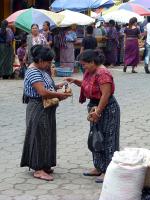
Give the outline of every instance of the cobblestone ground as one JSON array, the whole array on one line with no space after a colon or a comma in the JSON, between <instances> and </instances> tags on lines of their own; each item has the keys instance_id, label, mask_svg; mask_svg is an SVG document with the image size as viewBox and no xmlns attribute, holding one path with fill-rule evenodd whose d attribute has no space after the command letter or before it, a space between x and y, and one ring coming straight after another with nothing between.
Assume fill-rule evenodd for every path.
<instances>
[{"instance_id":1,"label":"cobblestone ground","mask_svg":"<svg viewBox=\"0 0 150 200\"><path fill-rule=\"evenodd\" d=\"M6 81L0 80L0 200L8 199L9 200L98 200L102 185L96 184L93 178L86 178L82 176L83 171L92 167L92 160L91 155L87 148L88 123L86 120L86 104L81 106L78 102L79 90L77 87L73 87L74 95L73 101L70 99L60 105L57 111L57 127L58 131L57 135L58 139L58 163L54 173L55 179L53 182L47 182L32 178L32 172L29 172L27 168L20 168L19 166L25 132L25 108L26 106L21 103L22 89L22 81L18 80L14 80ZM129 73L125 74L119 69L114 69L113 72L116 84L116 96L121 107L121 148L128 146L149 148L150 142L150 75L146 75L142 70L142 68L138 74L133 74Z\"/></svg>"}]
</instances>

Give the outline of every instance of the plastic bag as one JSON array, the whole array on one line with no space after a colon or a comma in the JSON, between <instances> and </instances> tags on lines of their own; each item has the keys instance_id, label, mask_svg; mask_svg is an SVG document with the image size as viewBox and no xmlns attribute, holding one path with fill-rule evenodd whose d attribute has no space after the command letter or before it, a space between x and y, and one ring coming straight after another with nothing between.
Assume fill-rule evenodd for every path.
<instances>
[{"instance_id":1,"label":"plastic bag","mask_svg":"<svg viewBox=\"0 0 150 200\"><path fill-rule=\"evenodd\" d=\"M90 133L89 131L88 142L88 149L92 152L100 152L104 151L104 140L103 136L100 131L98 127L98 124L94 123L92 123Z\"/></svg>"}]
</instances>

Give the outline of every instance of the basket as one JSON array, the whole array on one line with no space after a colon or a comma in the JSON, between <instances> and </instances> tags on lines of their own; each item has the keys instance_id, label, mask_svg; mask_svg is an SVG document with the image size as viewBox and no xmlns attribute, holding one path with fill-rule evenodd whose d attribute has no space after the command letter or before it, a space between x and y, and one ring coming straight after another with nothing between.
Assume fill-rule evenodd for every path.
<instances>
[{"instance_id":1,"label":"basket","mask_svg":"<svg viewBox=\"0 0 150 200\"><path fill-rule=\"evenodd\" d=\"M56 73L57 77L68 77L72 76L73 72L73 70L69 68L63 68L65 67L61 68L59 67L60 68L56 68Z\"/></svg>"}]
</instances>

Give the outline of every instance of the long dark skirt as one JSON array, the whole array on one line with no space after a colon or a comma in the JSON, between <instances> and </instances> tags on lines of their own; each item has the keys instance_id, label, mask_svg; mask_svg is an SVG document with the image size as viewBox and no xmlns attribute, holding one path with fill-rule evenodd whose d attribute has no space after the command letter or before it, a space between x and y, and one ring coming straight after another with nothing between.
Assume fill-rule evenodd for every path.
<instances>
[{"instance_id":1,"label":"long dark skirt","mask_svg":"<svg viewBox=\"0 0 150 200\"><path fill-rule=\"evenodd\" d=\"M62 67L68 67L72 69L74 69L75 58L74 49L74 44L70 42L67 42L67 48L61 48L60 51L60 63Z\"/></svg>"},{"instance_id":2,"label":"long dark skirt","mask_svg":"<svg viewBox=\"0 0 150 200\"><path fill-rule=\"evenodd\" d=\"M12 75L13 71L13 54L14 56L13 48L12 46L7 44L2 44L1 42L0 47L0 76L8 76Z\"/></svg>"},{"instance_id":3,"label":"long dark skirt","mask_svg":"<svg viewBox=\"0 0 150 200\"><path fill-rule=\"evenodd\" d=\"M48 169L52 167L56 166L56 106L50 108L44 109L43 105L41 101L34 100L30 100L27 106L26 115L26 133L24 145L21 162L21 167L28 167L35 170Z\"/></svg>"},{"instance_id":4,"label":"long dark skirt","mask_svg":"<svg viewBox=\"0 0 150 200\"><path fill-rule=\"evenodd\" d=\"M112 159L114 152L119 150L119 142L120 124L120 108L115 98L115 97L112 96L109 101L108 105L107 106L103 112L100 119L98 123L99 123L100 132L101 132L104 138L104 151L100 153L92 152L93 156L93 162L94 166L97 170L102 172L105 173L108 166ZM89 108L96 106L97 103L94 103L93 105L92 101L89 105L90 106Z\"/></svg>"},{"instance_id":5,"label":"long dark skirt","mask_svg":"<svg viewBox=\"0 0 150 200\"><path fill-rule=\"evenodd\" d=\"M115 41L111 41L110 43L111 47L109 51L107 48L107 46L105 52L106 62L107 64L111 64L116 65L117 61L118 51L117 43Z\"/></svg>"},{"instance_id":6,"label":"long dark skirt","mask_svg":"<svg viewBox=\"0 0 150 200\"><path fill-rule=\"evenodd\" d=\"M127 39L126 42L125 47L126 45L125 49L125 53L124 62L126 66L132 66L134 67L138 65L139 61L139 48L138 39L134 39L135 38L131 39Z\"/></svg>"}]
</instances>

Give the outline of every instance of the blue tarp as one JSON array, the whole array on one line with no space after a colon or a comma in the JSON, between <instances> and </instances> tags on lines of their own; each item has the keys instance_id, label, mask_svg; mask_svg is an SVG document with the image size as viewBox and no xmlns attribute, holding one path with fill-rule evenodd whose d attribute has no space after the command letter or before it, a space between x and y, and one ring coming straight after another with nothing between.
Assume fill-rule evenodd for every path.
<instances>
[{"instance_id":1,"label":"blue tarp","mask_svg":"<svg viewBox=\"0 0 150 200\"><path fill-rule=\"evenodd\" d=\"M112 0L55 0L50 7L51 7L53 11L57 11L55 12L61 11L66 9L74 11L79 11L79 12L88 10L89 9L95 9L101 7L109 7L113 5L114 5L114 1Z\"/></svg>"}]
</instances>

